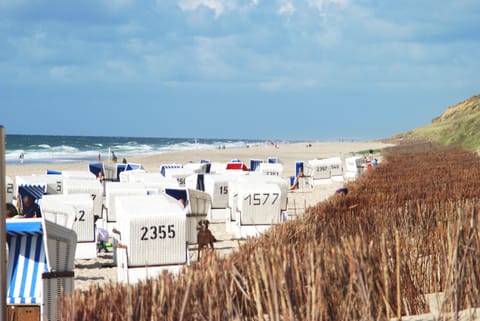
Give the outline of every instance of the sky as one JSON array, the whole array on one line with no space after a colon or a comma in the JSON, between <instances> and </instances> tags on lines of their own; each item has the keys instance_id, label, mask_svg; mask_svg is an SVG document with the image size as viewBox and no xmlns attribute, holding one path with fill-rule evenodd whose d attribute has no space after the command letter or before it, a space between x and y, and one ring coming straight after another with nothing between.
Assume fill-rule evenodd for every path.
<instances>
[{"instance_id":1,"label":"sky","mask_svg":"<svg viewBox=\"0 0 480 321\"><path fill-rule=\"evenodd\" d=\"M384 138L427 124L448 107L480 93L480 1L476 0L179 0L88 0L73 2L61 0L0 0L0 125L4 125L7 134L32 134L109 136L231 138L304 140L369 139Z\"/></svg>"}]
</instances>

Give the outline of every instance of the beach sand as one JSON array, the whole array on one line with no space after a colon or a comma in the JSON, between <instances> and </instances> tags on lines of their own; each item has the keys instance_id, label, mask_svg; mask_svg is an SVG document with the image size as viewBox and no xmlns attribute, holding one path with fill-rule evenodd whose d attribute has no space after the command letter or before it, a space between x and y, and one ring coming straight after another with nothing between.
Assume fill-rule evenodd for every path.
<instances>
[{"instance_id":1,"label":"beach sand","mask_svg":"<svg viewBox=\"0 0 480 321\"><path fill-rule=\"evenodd\" d=\"M179 151L146 156L128 157L128 162L141 163L148 172L159 172L161 164L170 163L184 164L190 162L198 162L203 159L215 162L227 162L233 159L239 159L248 164L250 159L265 159L269 157L278 157L284 166L284 177L294 176L295 172L295 162L332 157L338 157L345 158L361 152L380 149L391 145L375 141L369 142L311 142L311 147L304 143L281 144L277 146L265 144L236 149L213 149L209 150L203 149ZM110 282L116 282L116 268L113 264L113 254L109 253L100 253L95 260L75 260L75 288L83 290L94 284L100 285ZM344 183L338 182L324 185L316 185L313 190L305 191L300 190L289 192L288 199L289 219L294 219L296 215L301 215L306 207L310 207L330 197ZM6 165L6 174L13 179L18 176L46 173L46 169L63 170L88 170L88 162L81 163L27 164ZM220 255L227 255L237 249L242 240L236 240L232 234L228 234L223 223L211 224L211 231L219 241L215 246ZM189 255L192 260L196 260L196 246L192 244L189 248ZM123 159L123 155L117 155L118 159ZM97 162L94 158L91 162Z\"/></svg>"}]
</instances>

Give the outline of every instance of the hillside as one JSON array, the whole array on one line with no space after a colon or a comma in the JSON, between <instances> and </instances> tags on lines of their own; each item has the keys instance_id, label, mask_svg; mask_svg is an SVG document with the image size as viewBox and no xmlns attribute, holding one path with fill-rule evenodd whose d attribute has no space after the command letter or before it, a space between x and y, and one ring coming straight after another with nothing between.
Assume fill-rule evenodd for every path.
<instances>
[{"instance_id":1,"label":"hillside","mask_svg":"<svg viewBox=\"0 0 480 321\"><path fill-rule=\"evenodd\" d=\"M433 119L431 124L415 129L404 134L397 135L395 138L417 139L425 139L429 141L435 141L443 145L457 146L472 150L478 150L480 146L480 94L472 97L454 106L448 107L446 111L441 115Z\"/></svg>"}]
</instances>

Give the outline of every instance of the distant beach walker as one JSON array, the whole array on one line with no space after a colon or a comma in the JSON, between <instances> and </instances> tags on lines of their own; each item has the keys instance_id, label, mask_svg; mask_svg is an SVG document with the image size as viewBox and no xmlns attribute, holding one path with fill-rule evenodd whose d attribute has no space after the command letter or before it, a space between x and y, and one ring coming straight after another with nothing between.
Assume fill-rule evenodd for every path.
<instances>
[{"instance_id":1,"label":"distant beach walker","mask_svg":"<svg viewBox=\"0 0 480 321\"><path fill-rule=\"evenodd\" d=\"M24 154L22 151L19 156L20 163L23 164L24 160Z\"/></svg>"}]
</instances>

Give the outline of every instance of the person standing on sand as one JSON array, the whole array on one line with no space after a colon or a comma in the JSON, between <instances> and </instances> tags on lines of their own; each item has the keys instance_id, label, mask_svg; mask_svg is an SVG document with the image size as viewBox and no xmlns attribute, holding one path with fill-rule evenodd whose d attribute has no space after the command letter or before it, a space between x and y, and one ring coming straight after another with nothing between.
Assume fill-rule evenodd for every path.
<instances>
[{"instance_id":1,"label":"person standing on sand","mask_svg":"<svg viewBox=\"0 0 480 321\"><path fill-rule=\"evenodd\" d=\"M368 160L370 162L372 162L374 158L374 152L371 148L369 151L369 155Z\"/></svg>"},{"instance_id":2,"label":"person standing on sand","mask_svg":"<svg viewBox=\"0 0 480 321\"><path fill-rule=\"evenodd\" d=\"M23 164L24 160L24 154L22 151L19 156L20 163Z\"/></svg>"},{"instance_id":3,"label":"person standing on sand","mask_svg":"<svg viewBox=\"0 0 480 321\"><path fill-rule=\"evenodd\" d=\"M114 152L113 150L111 153L112 160L113 162L117 162L117 157Z\"/></svg>"}]
</instances>

